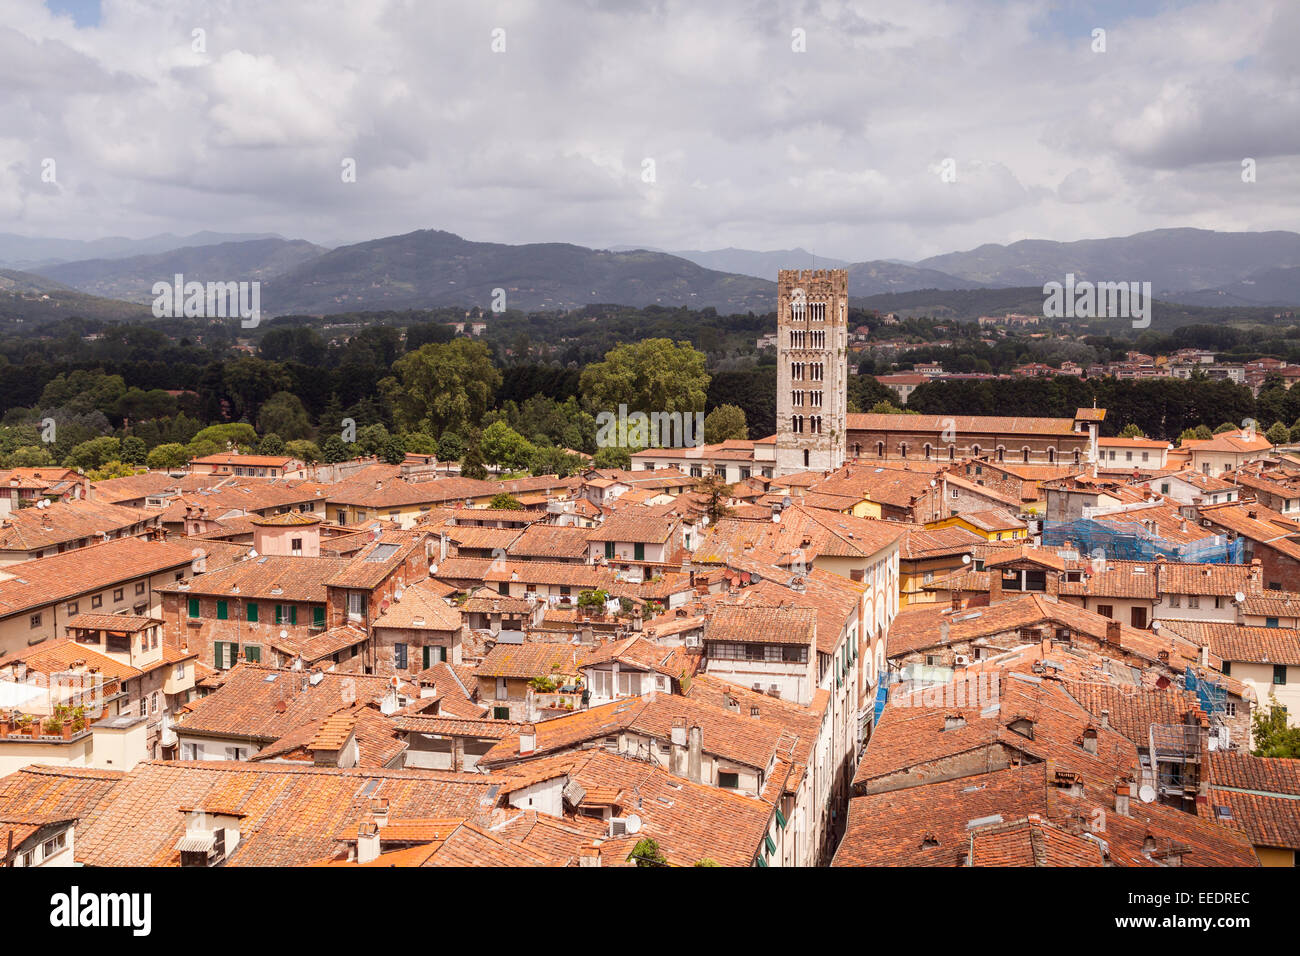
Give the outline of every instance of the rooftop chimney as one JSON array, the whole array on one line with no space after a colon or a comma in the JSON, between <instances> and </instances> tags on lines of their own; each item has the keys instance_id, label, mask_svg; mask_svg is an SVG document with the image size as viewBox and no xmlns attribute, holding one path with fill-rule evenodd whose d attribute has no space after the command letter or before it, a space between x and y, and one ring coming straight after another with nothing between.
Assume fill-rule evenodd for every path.
<instances>
[{"instance_id":1,"label":"rooftop chimney","mask_svg":"<svg viewBox=\"0 0 1300 956\"><path fill-rule=\"evenodd\" d=\"M1082 745L1084 750L1090 754L1096 755L1098 750L1098 733L1096 728L1090 726L1084 730L1082 738Z\"/></svg>"},{"instance_id":2,"label":"rooftop chimney","mask_svg":"<svg viewBox=\"0 0 1300 956\"><path fill-rule=\"evenodd\" d=\"M387 825L389 818L389 802L387 798L371 798L370 805L371 815L377 828L382 828Z\"/></svg>"},{"instance_id":3,"label":"rooftop chimney","mask_svg":"<svg viewBox=\"0 0 1300 956\"><path fill-rule=\"evenodd\" d=\"M584 846L579 849L579 867L599 867L602 865L601 858L601 851L599 846Z\"/></svg>"},{"instance_id":4,"label":"rooftop chimney","mask_svg":"<svg viewBox=\"0 0 1300 956\"><path fill-rule=\"evenodd\" d=\"M687 772L688 779L696 783L701 783L702 757L702 730L698 725L690 727L689 734L689 742Z\"/></svg>"},{"instance_id":5,"label":"rooftop chimney","mask_svg":"<svg viewBox=\"0 0 1300 956\"><path fill-rule=\"evenodd\" d=\"M1116 786L1115 806L1115 810L1118 815L1127 817L1130 816L1130 793L1131 789L1128 783L1121 783Z\"/></svg>"},{"instance_id":6,"label":"rooftop chimney","mask_svg":"<svg viewBox=\"0 0 1300 956\"><path fill-rule=\"evenodd\" d=\"M1120 644L1121 626L1120 621L1114 620L1108 620L1106 627L1106 635L1105 640L1109 643Z\"/></svg>"},{"instance_id":7,"label":"rooftop chimney","mask_svg":"<svg viewBox=\"0 0 1300 956\"><path fill-rule=\"evenodd\" d=\"M379 856L380 848L379 827L374 821L363 821L358 827L357 854L357 863L362 864L371 862Z\"/></svg>"},{"instance_id":8,"label":"rooftop chimney","mask_svg":"<svg viewBox=\"0 0 1300 956\"><path fill-rule=\"evenodd\" d=\"M522 726L519 733L519 752L521 756L530 754L536 750L536 729L534 724L529 723Z\"/></svg>"}]
</instances>

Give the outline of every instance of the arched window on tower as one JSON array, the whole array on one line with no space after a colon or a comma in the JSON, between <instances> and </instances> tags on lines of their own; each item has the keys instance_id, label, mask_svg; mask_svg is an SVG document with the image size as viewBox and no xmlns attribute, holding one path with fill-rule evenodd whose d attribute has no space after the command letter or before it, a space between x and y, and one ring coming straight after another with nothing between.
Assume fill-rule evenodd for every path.
<instances>
[{"instance_id":1,"label":"arched window on tower","mask_svg":"<svg viewBox=\"0 0 1300 956\"><path fill-rule=\"evenodd\" d=\"M876 454L877 458L886 458L885 447L885 441L878 441L876 445Z\"/></svg>"},{"instance_id":2,"label":"arched window on tower","mask_svg":"<svg viewBox=\"0 0 1300 956\"><path fill-rule=\"evenodd\" d=\"M1047 451L1048 459L1049 464L1054 464L1056 460L1056 449L1053 447L1049 447Z\"/></svg>"},{"instance_id":3,"label":"arched window on tower","mask_svg":"<svg viewBox=\"0 0 1300 956\"><path fill-rule=\"evenodd\" d=\"M1029 446L1022 447L1022 458L1024 463L1030 463L1030 456L1031 452Z\"/></svg>"},{"instance_id":4,"label":"arched window on tower","mask_svg":"<svg viewBox=\"0 0 1300 956\"><path fill-rule=\"evenodd\" d=\"M924 448L924 457L926 461L930 460L932 452L932 447L930 443L925 443Z\"/></svg>"}]
</instances>

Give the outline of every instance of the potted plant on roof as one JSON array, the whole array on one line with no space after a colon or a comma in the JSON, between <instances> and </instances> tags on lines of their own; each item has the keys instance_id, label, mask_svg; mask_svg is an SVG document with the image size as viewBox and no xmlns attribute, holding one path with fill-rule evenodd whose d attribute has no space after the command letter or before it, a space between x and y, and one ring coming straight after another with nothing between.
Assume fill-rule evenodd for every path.
<instances>
[{"instance_id":1,"label":"potted plant on roof","mask_svg":"<svg viewBox=\"0 0 1300 956\"><path fill-rule=\"evenodd\" d=\"M20 713L16 720L17 729L20 734L31 735L32 730L35 725L33 719L30 715Z\"/></svg>"},{"instance_id":2,"label":"potted plant on roof","mask_svg":"<svg viewBox=\"0 0 1300 956\"><path fill-rule=\"evenodd\" d=\"M43 722L42 729L44 736L63 736L63 732L65 724L60 715L56 712Z\"/></svg>"},{"instance_id":3,"label":"potted plant on roof","mask_svg":"<svg viewBox=\"0 0 1300 956\"><path fill-rule=\"evenodd\" d=\"M84 731L87 725L87 717L84 705L79 705L72 711L71 720L71 724L73 732L78 733Z\"/></svg>"}]
</instances>

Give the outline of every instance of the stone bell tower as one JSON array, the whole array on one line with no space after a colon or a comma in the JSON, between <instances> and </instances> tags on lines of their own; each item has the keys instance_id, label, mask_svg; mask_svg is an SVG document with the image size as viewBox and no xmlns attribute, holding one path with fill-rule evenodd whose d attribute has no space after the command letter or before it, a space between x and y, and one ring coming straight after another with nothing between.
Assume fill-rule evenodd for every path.
<instances>
[{"instance_id":1,"label":"stone bell tower","mask_svg":"<svg viewBox=\"0 0 1300 956\"><path fill-rule=\"evenodd\" d=\"M845 462L847 390L847 270L780 270L778 277L778 346L776 476L808 470L834 470Z\"/></svg>"}]
</instances>

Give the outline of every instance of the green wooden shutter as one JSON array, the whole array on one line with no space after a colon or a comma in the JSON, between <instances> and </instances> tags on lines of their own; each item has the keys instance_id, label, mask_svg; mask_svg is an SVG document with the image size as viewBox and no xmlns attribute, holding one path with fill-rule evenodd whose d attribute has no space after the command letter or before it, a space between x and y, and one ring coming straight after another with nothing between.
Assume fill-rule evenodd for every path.
<instances>
[{"instance_id":1,"label":"green wooden shutter","mask_svg":"<svg viewBox=\"0 0 1300 956\"><path fill-rule=\"evenodd\" d=\"M425 670L431 666L431 656L432 646L428 645L425 645L422 650L422 665Z\"/></svg>"},{"instance_id":2,"label":"green wooden shutter","mask_svg":"<svg viewBox=\"0 0 1300 956\"><path fill-rule=\"evenodd\" d=\"M248 645L245 649L246 658L249 662L260 663L260 647Z\"/></svg>"},{"instance_id":3,"label":"green wooden shutter","mask_svg":"<svg viewBox=\"0 0 1300 956\"><path fill-rule=\"evenodd\" d=\"M217 620L228 620L228 602L225 600L217 600Z\"/></svg>"},{"instance_id":4,"label":"green wooden shutter","mask_svg":"<svg viewBox=\"0 0 1300 956\"><path fill-rule=\"evenodd\" d=\"M249 602L246 606L246 621L255 623L258 622L258 605L253 602Z\"/></svg>"},{"instance_id":5,"label":"green wooden shutter","mask_svg":"<svg viewBox=\"0 0 1300 956\"><path fill-rule=\"evenodd\" d=\"M611 541L606 541L604 550L606 559L611 560L615 558L615 542Z\"/></svg>"},{"instance_id":6,"label":"green wooden shutter","mask_svg":"<svg viewBox=\"0 0 1300 956\"><path fill-rule=\"evenodd\" d=\"M275 624L280 625L283 621L283 606L279 604L275 604Z\"/></svg>"},{"instance_id":7,"label":"green wooden shutter","mask_svg":"<svg viewBox=\"0 0 1300 956\"><path fill-rule=\"evenodd\" d=\"M325 625L326 613L326 608L323 606L313 607L313 623L314 625L323 627Z\"/></svg>"},{"instance_id":8,"label":"green wooden shutter","mask_svg":"<svg viewBox=\"0 0 1300 956\"><path fill-rule=\"evenodd\" d=\"M188 603L188 616L191 618L198 618L200 615L200 600L196 597L190 597Z\"/></svg>"},{"instance_id":9,"label":"green wooden shutter","mask_svg":"<svg viewBox=\"0 0 1300 956\"><path fill-rule=\"evenodd\" d=\"M297 621L297 605L290 605L289 607L290 623L296 625Z\"/></svg>"},{"instance_id":10,"label":"green wooden shutter","mask_svg":"<svg viewBox=\"0 0 1300 956\"><path fill-rule=\"evenodd\" d=\"M637 542L639 543L634 543L634 559L642 562L645 558L645 547L644 543Z\"/></svg>"}]
</instances>

